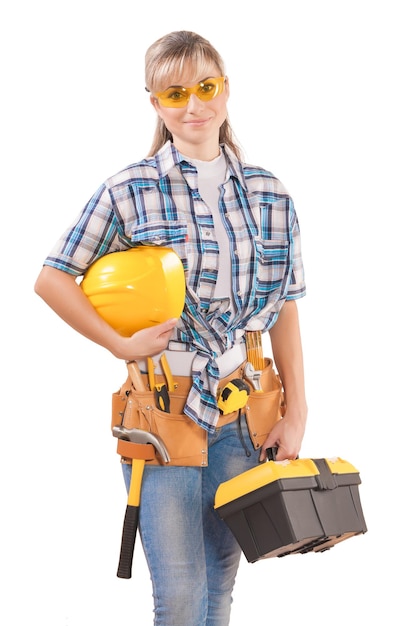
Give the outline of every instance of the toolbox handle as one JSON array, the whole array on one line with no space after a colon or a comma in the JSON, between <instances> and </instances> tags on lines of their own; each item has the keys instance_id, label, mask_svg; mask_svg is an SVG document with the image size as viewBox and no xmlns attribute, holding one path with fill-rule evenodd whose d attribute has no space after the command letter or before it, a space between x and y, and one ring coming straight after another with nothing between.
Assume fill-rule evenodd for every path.
<instances>
[{"instance_id":1,"label":"toolbox handle","mask_svg":"<svg viewBox=\"0 0 417 626\"><path fill-rule=\"evenodd\" d=\"M267 448L266 451L267 459L270 461L274 461L276 460L276 456L278 449L278 447L269 447L271 448ZM297 455L296 459L298 459L300 457Z\"/></svg>"},{"instance_id":2,"label":"toolbox handle","mask_svg":"<svg viewBox=\"0 0 417 626\"><path fill-rule=\"evenodd\" d=\"M278 447L269 447L271 448L267 448L266 451L267 459L270 461L275 461L276 459L276 454L278 450Z\"/></svg>"}]
</instances>

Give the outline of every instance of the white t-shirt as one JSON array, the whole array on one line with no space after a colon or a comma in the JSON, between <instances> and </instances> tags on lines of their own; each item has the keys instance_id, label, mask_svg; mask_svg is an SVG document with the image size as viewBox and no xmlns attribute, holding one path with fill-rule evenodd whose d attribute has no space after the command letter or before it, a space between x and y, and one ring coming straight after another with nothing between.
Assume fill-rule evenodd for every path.
<instances>
[{"instance_id":1,"label":"white t-shirt","mask_svg":"<svg viewBox=\"0 0 417 626\"><path fill-rule=\"evenodd\" d=\"M199 192L203 200L210 208L213 218L216 236L219 247L219 272L215 290L215 298L231 298L232 293L231 282L231 264L230 245L228 236L220 215L219 208L219 197L220 193L219 186L225 181L226 169L226 162L223 152L218 157L210 161L202 161L193 159L191 162L197 168L198 174L198 186Z\"/></svg>"}]
</instances>

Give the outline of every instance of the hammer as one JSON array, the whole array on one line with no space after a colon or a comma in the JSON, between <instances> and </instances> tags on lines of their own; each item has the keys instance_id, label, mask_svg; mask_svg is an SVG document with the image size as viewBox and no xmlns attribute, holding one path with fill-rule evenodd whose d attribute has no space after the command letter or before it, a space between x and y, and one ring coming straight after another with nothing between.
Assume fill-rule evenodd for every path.
<instances>
[{"instance_id":1,"label":"hammer","mask_svg":"<svg viewBox=\"0 0 417 626\"><path fill-rule=\"evenodd\" d=\"M124 521L119 563L117 574L118 578L131 578L133 556L138 525L141 484L145 461L155 459L155 451L159 453L165 463L169 463L170 459L167 449L161 439L156 435L140 429L128 429L122 426L114 426L112 430L113 435L119 439L118 448L119 453L132 459L132 471L127 504Z\"/></svg>"}]
</instances>

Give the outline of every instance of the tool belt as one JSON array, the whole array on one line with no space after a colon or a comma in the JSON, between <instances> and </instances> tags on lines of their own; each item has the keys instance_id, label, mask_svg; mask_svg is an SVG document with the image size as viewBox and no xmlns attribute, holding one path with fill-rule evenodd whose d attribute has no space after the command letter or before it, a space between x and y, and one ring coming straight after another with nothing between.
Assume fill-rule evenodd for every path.
<instances>
[{"instance_id":1,"label":"tool belt","mask_svg":"<svg viewBox=\"0 0 417 626\"><path fill-rule=\"evenodd\" d=\"M123 425L127 429L135 428L147 431L159 436L165 444L171 460L167 465L196 466L208 466L208 432L183 413L184 408L192 383L191 377L175 376L175 389L169 392L170 412L166 412L158 407L153 390L137 392L129 374L127 379L117 392L112 394L112 420L111 427ZM274 425L284 415L284 395L281 380L274 370L270 359L265 359L266 366L262 370L259 380L261 390L251 389L246 406L241 412L246 418L251 439L255 450L260 448ZM243 378L246 361L237 369L219 382L219 390L234 379ZM216 427L221 427L237 419L240 411L235 411L226 415L221 415ZM166 465L157 455L154 459L145 462L154 465ZM148 389L148 374L140 374L146 389ZM155 375L155 382L163 383L163 376ZM127 463L132 461L127 457L122 457L122 462Z\"/></svg>"},{"instance_id":2,"label":"tool belt","mask_svg":"<svg viewBox=\"0 0 417 626\"><path fill-rule=\"evenodd\" d=\"M250 438L255 449L260 449L265 440L278 420L284 416L285 412L285 395L282 382L279 374L275 372L271 358L265 358L265 366L262 370L259 380L260 391L252 390L249 396L247 404L244 410L248 427Z\"/></svg>"}]
</instances>

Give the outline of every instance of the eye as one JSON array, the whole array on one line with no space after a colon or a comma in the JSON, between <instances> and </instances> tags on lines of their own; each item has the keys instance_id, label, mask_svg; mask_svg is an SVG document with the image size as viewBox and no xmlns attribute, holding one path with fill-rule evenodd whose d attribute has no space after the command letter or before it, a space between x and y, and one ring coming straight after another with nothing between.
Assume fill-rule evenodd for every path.
<instances>
[{"instance_id":1,"label":"eye","mask_svg":"<svg viewBox=\"0 0 417 626\"><path fill-rule=\"evenodd\" d=\"M199 84L199 91L204 94L210 94L216 87L213 83L208 80L203 82Z\"/></svg>"},{"instance_id":2,"label":"eye","mask_svg":"<svg viewBox=\"0 0 417 626\"><path fill-rule=\"evenodd\" d=\"M186 97L186 92L185 90L183 91L176 88L172 88L174 89L168 90L164 93L164 98L177 102L180 101Z\"/></svg>"}]
</instances>

